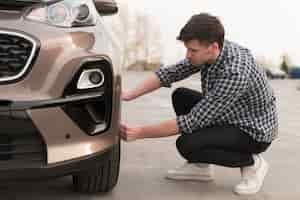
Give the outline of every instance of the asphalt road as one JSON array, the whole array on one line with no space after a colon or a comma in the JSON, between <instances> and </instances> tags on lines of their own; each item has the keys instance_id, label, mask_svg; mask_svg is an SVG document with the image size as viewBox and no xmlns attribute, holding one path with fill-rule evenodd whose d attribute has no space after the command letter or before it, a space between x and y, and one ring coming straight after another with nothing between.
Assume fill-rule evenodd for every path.
<instances>
[{"instance_id":1,"label":"asphalt road","mask_svg":"<svg viewBox=\"0 0 300 200\"><path fill-rule=\"evenodd\" d=\"M122 149L121 168L119 182L113 191L107 194L99 194L87 195L76 193L72 191L72 181L71 177L66 177L55 179L36 182L26 182L9 184L5 183L0 183L0 199L6 199L13 200L17 199L24 200L54 200L58 199L71 200L92 200L96 199L111 200L129 200L133 199L142 200L192 200L196 199L233 200L238 199L257 200L264 199L262 200L300 199L300 172L300 158L299 154L300 150L300 125L299 121L300 115L300 90L296 90L300 83L298 80L272 80L271 84L275 91L278 101L280 126L279 137L273 144L271 148L264 154L266 159L270 165L270 170L266 178L262 191L255 195L249 196L241 196L235 195L232 191L233 186L240 180L240 174L238 169L219 167L215 166L216 180L210 183L175 181L168 180L164 178L166 171L171 168L181 165L184 161L177 153L175 146L176 136L162 139L150 139L127 143L122 143ZM163 120L174 118L175 116L172 110L170 98L171 93L176 87L184 86L196 89L200 89L199 76L194 76L187 80L175 84L172 89L163 88L151 94L143 96L138 99L131 102L124 102L122 106L122 121L130 125L143 125L156 123ZM145 72L125 72L123 78L123 89L131 89L149 74Z\"/></svg>"}]
</instances>

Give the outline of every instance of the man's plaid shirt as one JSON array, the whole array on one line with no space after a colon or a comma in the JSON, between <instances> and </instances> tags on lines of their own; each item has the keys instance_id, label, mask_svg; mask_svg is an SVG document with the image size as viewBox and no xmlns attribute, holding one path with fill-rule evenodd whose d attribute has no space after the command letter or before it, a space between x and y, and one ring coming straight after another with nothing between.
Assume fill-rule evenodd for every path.
<instances>
[{"instance_id":1,"label":"man's plaid shirt","mask_svg":"<svg viewBox=\"0 0 300 200\"><path fill-rule=\"evenodd\" d=\"M276 105L276 100L272 89L268 82L264 70L257 65L254 58L249 50L225 39L222 51L216 62L210 65L207 64L198 66L193 66L186 58L176 64L160 68L154 72L158 77L163 87L171 87L171 83L181 80L195 73L201 71L201 80L202 92L204 96L191 110L187 115L177 116L176 121L180 132L189 133L195 132L200 128L216 125L235 125L259 142L270 142L277 136L278 126L278 119Z\"/></svg>"}]
</instances>

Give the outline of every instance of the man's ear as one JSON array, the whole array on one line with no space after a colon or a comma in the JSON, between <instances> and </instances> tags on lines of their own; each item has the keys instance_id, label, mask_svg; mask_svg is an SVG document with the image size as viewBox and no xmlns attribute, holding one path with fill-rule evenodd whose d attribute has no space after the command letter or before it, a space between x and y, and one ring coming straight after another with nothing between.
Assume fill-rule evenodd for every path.
<instances>
[{"instance_id":1,"label":"man's ear","mask_svg":"<svg viewBox=\"0 0 300 200\"><path fill-rule=\"evenodd\" d=\"M211 45L214 51L219 50L220 50L219 44L217 42L213 42L212 45Z\"/></svg>"},{"instance_id":2,"label":"man's ear","mask_svg":"<svg viewBox=\"0 0 300 200\"><path fill-rule=\"evenodd\" d=\"M219 44L216 42L214 42L209 45L209 50L210 52L215 54L216 52L220 51Z\"/></svg>"}]
</instances>

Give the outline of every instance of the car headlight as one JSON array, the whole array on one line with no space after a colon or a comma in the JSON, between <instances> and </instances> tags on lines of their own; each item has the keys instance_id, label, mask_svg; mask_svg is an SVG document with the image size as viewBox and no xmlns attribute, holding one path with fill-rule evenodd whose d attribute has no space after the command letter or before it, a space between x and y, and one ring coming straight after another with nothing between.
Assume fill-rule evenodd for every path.
<instances>
[{"instance_id":1,"label":"car headlight","mask_svg":"<svg viewBox=\"0 0 300 200\"><path fill-rule=\"evenodd\" d=\"M50 24L51 25L63 27L89 26L96 25L97 12L93 0L60 0L62 1L57 1L50 3L41 4L40 6L32 8L26 17L26 19Z\"/></svg>"}]
</instances>

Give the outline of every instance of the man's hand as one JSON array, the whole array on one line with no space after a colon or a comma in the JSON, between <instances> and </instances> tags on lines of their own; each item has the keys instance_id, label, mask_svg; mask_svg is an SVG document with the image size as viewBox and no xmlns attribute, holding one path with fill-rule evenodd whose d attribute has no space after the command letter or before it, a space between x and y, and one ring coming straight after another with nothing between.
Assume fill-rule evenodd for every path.
<instances>
[{"instance_id":1,"label":"man's hand","mask_svg":"<svg viewBox=\"0 0 300 200\"><path fill-rule=\"evenodd\" d=\"M141 137L142 132L142 128L132 128L127 126L123 124L121 124L121 138L126 141L128 142L133 141L139 139L139 137Z\"/></svg>"},{"instance_id":2,"label":"man's hand","mask_svg":"<svg viewBox=\"0 0 300 200\"><path fill-rule=\"evenodd\" d=\"M151 73L147 79L146 79L140 84L135 88L130 91L131 92L126 91L122 92L121 96L122 100L127 101L129 101L137 98L143 95L151 92L159 88L160 88L160 81L158 77L153 73Z\"/></svg>"},{"instance_id":3,"label":"man's hand","mask_svg":"<svg viewBox=\"0 0 300 200\"><path fill-rule=\"evenodd\" d=\"M132 92L130 92L124 91L126 92L122 92L121 96L122 100L127 101L129 101L135 99L134 94L133 96Z\"/></svg>"},{"instance_id":4,"label":"man's hand","mask_svg":"<svg viewBox=\"0 0 300 200\"><path fill-rule=\"evenodd\" d=\"M123 124L122 123L120 127L121 129L121 138L126 141L133 141L139 139L149 138L153 138L166 137L179 134L179 131L176 125L176 121L174 118L173 120L165 121L161 123L152 125L138 127L132 128L127 126Z\"/></svg>"}]
</instances>

